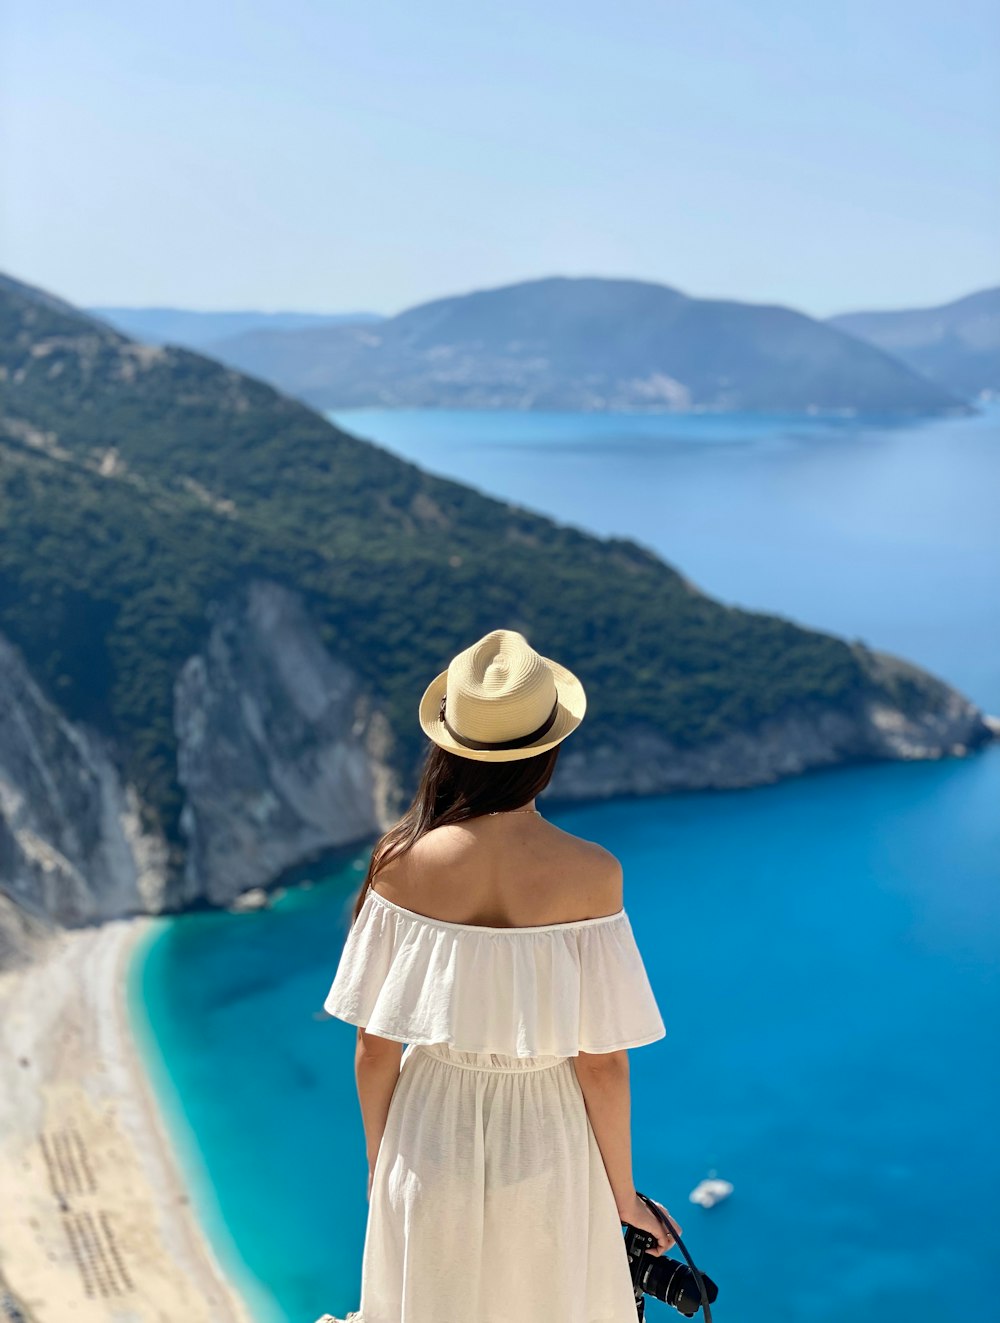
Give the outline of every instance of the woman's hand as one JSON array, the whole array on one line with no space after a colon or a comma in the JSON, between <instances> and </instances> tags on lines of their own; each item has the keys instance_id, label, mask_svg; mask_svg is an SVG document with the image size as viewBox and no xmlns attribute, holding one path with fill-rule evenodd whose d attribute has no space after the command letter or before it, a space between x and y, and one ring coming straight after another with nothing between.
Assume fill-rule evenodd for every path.
<instances>
[{"instance_id":1,"label":"woman's hand","mask_svg":"<svg viewBox=\"0 0 1000 1323\"><path fill-rule=\"evenodd\" d=\"M619 1208L620 1221L628 1223L655 1236L658 1243L649 1248L647 1253L654 1257L659 1257L676 1243L674 1235L670 1234L651 1209L635 1194L632 1201L624 1208ZM683 1228L662 1204L654 1200L657 1205L668 1217L679 1233L683 1233Z\"/></svg>"}]
</instances>

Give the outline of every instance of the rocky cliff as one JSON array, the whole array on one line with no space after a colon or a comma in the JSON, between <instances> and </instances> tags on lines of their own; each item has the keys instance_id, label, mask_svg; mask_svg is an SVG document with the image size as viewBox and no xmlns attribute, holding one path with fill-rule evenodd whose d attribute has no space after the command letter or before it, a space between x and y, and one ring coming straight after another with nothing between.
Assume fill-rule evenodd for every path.
<instances>
[{"instance_id":1,"label":"rocky cliff","mask_svg":"<svg viewBox=\"0 0 1000 1323\"><path fill-rule=\"evenodd\" d=\"M245 590L214 606L204 647L183 664L173 689L179 778L183 791L183 859L175 862L164 838L144 827L139 793L122 775L115 749L97 729L68 719L36 685L16 648L0 637L0 884L9 901L0 905L0 964L29 952L50 925L77 926L123 915L229 903L248 888L269 886L283 871L331 848L368 841L398 816L406 795L387 718L357 674L325 648L300 596L275 582L254 579ZM883 698L868 694L853 711L817 706L696 747L682 747L638 722L590 747L568 742L548 794L552 801L756 785L843 761L961 755L991 737L989 726L975 707L954 691L892 657L871 653L868 665L881 676ZM896 705L883 696L903 676L921 678L922 704Z\"/></svg>"},{"instance_id":2,"label":"rocky cliff","mask_svg":"<svg viewBox=\"0 0 1000 1323\"><path fill-rule=\"evenodd\" d=\"M187 844L181 899L223 904L248 887L265 886L290 866L319 851L370 837L389 823L401 805L397 778L390 761L393 743L388 721L349 667L326 651L298 596L274 583L253 581L246 594L216 610L205 650L186 661L175 686L175 720L180 780L185 800L180 822Z\"/></svg>"},{"instance_id":3,"label":"rocky cliff","mask_svg":"<svg viewBox=\"0 0 1000 1323\"><path fill-rule=\"evenodd\" d=\"M216 607L204 650L190 657L175 680L178 776L186 794L181 823L187 845L181 862L174 861L164 838L145 829L137 789L122 778L116 751L97 729L68 720L36 685L17 649L0 636L0 889L14 905L0 906L0 964L30 949L50 925L77 926L133 913L155 913L199 904L226 905L247 889L268 885L283 871L322 851L372 837L401 809L398 782L388 760L393 743L388 723L352 670L325 650L298 597L275 583L254 580L243 593Z\"/></svg>"},{"instance_id":4,"label":"rocky cliff","mask_svg":"<svg viewBox=\"0 0 1000 1323\"><path fill-rule=\"evenodd\" d=\"M166 852L162 841L147 836L139 824L139 800L133 788L121 783L108 742L94 729L69 721L35 684L18 651L0 636L0 885L9 897L33 918L74 926L134 912L157 912L168 903L165 873Z\"/></svg>"}]
</instances>

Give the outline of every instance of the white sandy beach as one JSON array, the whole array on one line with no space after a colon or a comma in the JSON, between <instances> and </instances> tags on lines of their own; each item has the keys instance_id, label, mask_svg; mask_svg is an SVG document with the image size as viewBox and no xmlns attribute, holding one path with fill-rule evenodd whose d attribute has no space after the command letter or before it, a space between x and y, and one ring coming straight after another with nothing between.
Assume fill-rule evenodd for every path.
<instances>
[{"instance_id":1,"label":"white sandy beach","mask_svg":"<svg viewBox=\"0 0 1000 1323\"><path fill-rule=\"evenodd\" d=\"M129 1029L125 1000L125 974L130 953L149 920L116 921L98 929L63 934L53 939L39 963L0 976L0 1318L23 1318L31 1323L163 1323L250 1323L250 1314L218 1266L193 1213Z\"/></svg>"}]
</instances>

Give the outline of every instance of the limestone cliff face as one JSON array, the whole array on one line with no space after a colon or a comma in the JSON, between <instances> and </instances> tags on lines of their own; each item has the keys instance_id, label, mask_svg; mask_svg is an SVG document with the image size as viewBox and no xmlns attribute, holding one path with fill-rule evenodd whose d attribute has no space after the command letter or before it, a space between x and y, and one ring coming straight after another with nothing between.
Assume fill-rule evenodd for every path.
<instances>
[{"instance_id":1,"label":"limestone cliff face","mask_svg":"<svg viewBox=\"0 0 1000 1323\"><path fill-rule=\"evenodd\" d=\"M33 682L19 652L0 636L0 889L29 915L70 927L134 912L157 912L166 902L166 845L140 827L139 801L133 789L122 784L110 747L97 731L69 722Z\"/></svg>"},{"instance_id":2,"label":"limestone cliff face","mask_svg":"<svg viewBox=\"0 0 1000 1323\"><path fill-rule=\"evenodd\" d=\"M174 685L179 779L186 795L181 824L187 846L181 870L171 864L167 842L142 828L136 789L123 782L111 744L97 731L68 721L33 681L18 650L0 636L0 966L28 953L52 926L78 926L132 913L171 911L203 901L222 906L249 888L267 885L286 869L323 850L372 837L401 812L397 779L390 767L391 735L387 722L350 668L328 654L299 597L276 584L262 581L216 607L203 650L186 662Z\"/></svg>"},{"instance_id":3,"label":"limestone cliff face","mask_svg":"<svg viewBox=\"0 0 1000 1323\"><path fill-rule=\"evenodd\" d=\"M356 674L326 651L298 596L273 582L257 581L239 598L217 609L205 649L185 664L175 686L175 722L178 745L178 771L186 802L181 823L188 845L182 897L224 904L249 887L267 885L283 870L320 850L370 838L399 815L399 789L390 765L392 741L388 722L362 687Z\"/></svg>"}]
</instances>

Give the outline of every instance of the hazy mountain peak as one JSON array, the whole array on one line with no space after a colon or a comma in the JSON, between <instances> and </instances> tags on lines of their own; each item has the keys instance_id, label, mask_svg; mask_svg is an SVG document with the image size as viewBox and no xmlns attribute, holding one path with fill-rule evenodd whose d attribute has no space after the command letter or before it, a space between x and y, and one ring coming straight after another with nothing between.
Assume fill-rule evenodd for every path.
<instances>
[{"instance_id":1,"label":"hazy mountain peak","mask_svg":"<svg viewBox=\"0 0 1000 1323\"><path fill-rule=\"evenodd\" d=\"M254 332L212 347L217 356L318 407L384 406L592 410L701 409L783 411L836 410L899 413L941 412L962 407L957 399L890 356L837 329L787 307L694 298L668 286L632 279L550 277L439 299L411 308L372 327L319 328L293 333Z\"/></svg>"}]
</instances>

